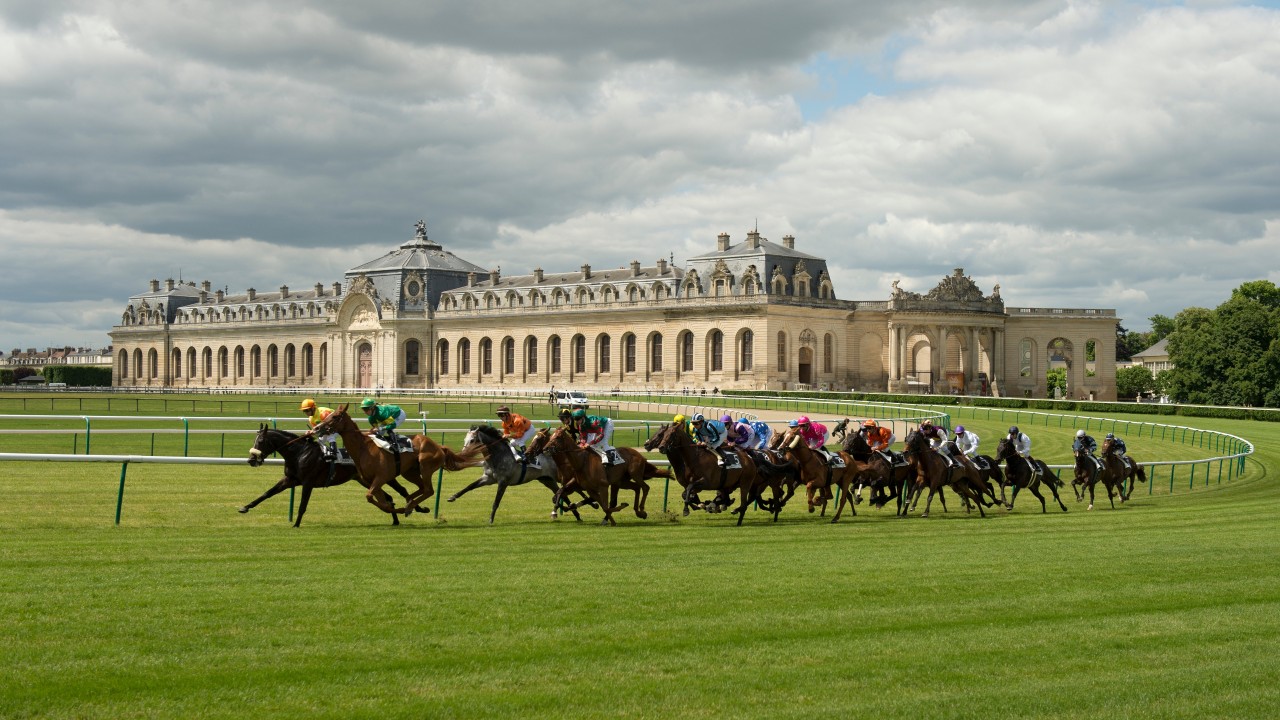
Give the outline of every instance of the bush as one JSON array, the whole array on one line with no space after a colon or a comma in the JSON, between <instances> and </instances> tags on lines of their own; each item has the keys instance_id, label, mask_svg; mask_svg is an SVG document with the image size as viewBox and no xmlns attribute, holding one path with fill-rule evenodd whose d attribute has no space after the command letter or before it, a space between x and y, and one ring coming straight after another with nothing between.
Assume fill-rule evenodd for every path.
<instances>
[{"instance_id":1,"label":"bush","mask_svg":"<svg viewBox=\"0 0 1280 720\"><path fill-rule=\"evenodd\" d=\"M12 371L13 373L14 382L16 382L27 377L38 375L39 373L35 368L23 366L16 368Z\"/></svg>"},{"instance_id":2,"label":"bush","mask_svg":"<svg viewBox=\"0 0 1280 720\"><path fill-rule=\"evenodd\" d=\"M48 382L61 382L73 387L110 386L112 378L111 368L95 366L80 366L52 365L45 368L45 377Z\"/></svg>"},{"instance_id":3,"label":"bush","mask_svg":"<svg viewBox=\"0 0 1280 720\"><path fill-rule=\"evenodd\" d=\"M0 369L0 385L12 385L16 380L14 376L14 370L6 368L4 369Z\"/></svg>"}]
</instances>

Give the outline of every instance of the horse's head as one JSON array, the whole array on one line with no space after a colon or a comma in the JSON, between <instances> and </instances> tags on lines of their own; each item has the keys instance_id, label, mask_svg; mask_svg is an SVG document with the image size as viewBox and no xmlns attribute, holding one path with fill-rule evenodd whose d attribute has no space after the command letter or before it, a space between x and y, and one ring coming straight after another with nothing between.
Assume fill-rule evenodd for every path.
<instances>
[{"instance_id":1,"label":"horse's head","mask_svg":"<svg viewBox=\"0 0 1280 720\"><path fill-rule=\"evenodd\" d=\"M464 439L463 447L468 450L474 446L479 446L481 452L487 455L491 452L494 445L503 441L501 433L488 424L472 425Z\"/></svg>"},{"instance_id":2,"label":"horse's head","mask_svg":"<svg viewBox=\"0 0 1280 720\"><path fill-rule=\"evenodd\" d=\"M525 452L525 457L529 459L533 459L544 451L548 446L550 439L551 433L548 429L544 428L537 431L531 441L527 444Z\"/></svg>"},{"instance_id":3,"label":"horse's head","mask_svg":"<svg viewBox=\"0 0 1280 720\"><path fill-rule=\"evenodd\" d=\"M268 424L262 423L256 437L253 445L249 452L248 464L252 467L257 467L262 465L267 457L276 451L267 434L269 429Z\"/></svg>"},{"instance_id":4,"label":"horse's head","mask_svg":"<svg viewBox=\"0 0 1280 720\"><path fill-rule=\"evenodd\" d=\"M659 452L667 454L676 449L692 445L693 441L684 425L677 423L671 423L660 434L657 446Z\"/></svg>"},{"instance_id":5,"label":"horse's head","mask_svg":"<svg viewBox=\"0 0 1280 720\"><path fill-rule=\"evenodd\" d=\"M326 417L315 425L313 429L313 435L320 436L336 433L340 433L348 426L353 424L348 413L348 404L344 403L334 410Z\"/></svg>"},{"instance_id":6,"label":"horse's head","mask_svg":"<svg viewBox=\"0 0 1280 720\"><path fill-rule=\"evenodd\" d=\"M1103 456L1110 455L1115 445L1114 438L1105 438L1100 449Z\"/></svg>"},{"instance_id":7,"label":"horse's head","mask_svg":"<svg viewBox=\"0 0 1280 720\"><path fill-rule=\"evenodd\" d=\"M1006 460L1010 459L1015 453L1013 444L1008 437L1004 437L997 443L996 457L995 455L997 461Z\"/></svg>"},{"instance_id":8,"label":"horse's head","mask_svg":"<svg viewBox=\"0 0 1280 720\"><path fill-rule=\"evenodd\" d=\"M665 434L674 423L668 423L660 428L657 432L646 440L643 446L645 450L651 452L659 447L665 436Z\"/></svg>"},{"instance_id":9,"label":"horse's head","mask_svg":"<svg viewBox=\"0 0 1280 720\"><path fill-rule=\"evenodd\" d=\"M862 457L870 456L871 448L862 432L858 432L848 434L843 443L843 450L855 456Z\"/></svg>"}]
</instances>

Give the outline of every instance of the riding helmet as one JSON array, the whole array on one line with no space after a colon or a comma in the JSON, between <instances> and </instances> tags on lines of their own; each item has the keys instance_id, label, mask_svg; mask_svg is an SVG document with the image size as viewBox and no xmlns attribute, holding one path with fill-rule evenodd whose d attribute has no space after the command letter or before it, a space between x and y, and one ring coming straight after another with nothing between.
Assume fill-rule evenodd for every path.
<instances>
[{"instance_id":1,"label":"riding helmet","mask_svg":"<svg viewBox=\"0 0 1280 720\"><path fill-rule=\"evenodd\" d=\"M797 425L806 425L810 424L810 419L806 416L802 416L797 419Z\"/></svg>"},{"instance_id":2,"label":"riding helmet","mask_svg":"<svg viewBox=\"0 0 1280 720\"><path fill-rule=\"evenodd\" d=\"M687 421L687 417L682 414L678 414L673 417L673 424L683 424Z\"/></svg>"},{"instance_id":3,"label":"riding helmet","mask_svg":"<svg viewBox=\"0 0 1280 720\"><path fill-rule=\"evenodd\" d=\"M722 423L729 424L733 423L732 417L728 414L724 414L720 419Z\"/></svg>"},{"instance_id":4,"label":"riding helmet","mask_svg":"<svg viewBox=\"0 0 1280 720\"><path fill-rule=\"evenodd\" d=\"M308 411L313 411L316 407L316 402L312 398L308 398L303 400L299 407L299 410Z\"/></svg>"},{"instance_id":5,"label":"riding helmet","mask_svg":"<svg viewBox=\"0 0 1280 720\"><path fill-rule=\"evenodd\" d=\"M365 397L362 401L360 405L361 408L364 409L375 407L377 403L375 399L371 397Z\"/></svg>"},{"instance_id":6,"label":"riding helmet","mask_svg":"<svg viewBox=\"0 0 1280 720\"><path fill-rule=\"evenodd\" d=\"M1105 439L1107 439L1111 440L1115 439L1115 435L1112 433L1107 433L1105 437Z\"/></svg>"},{"instance_id":7,"label":"riding helmet","mask_svg":"<svg viewBox=\"0 0 1280 720\"><path fill-rule=\"evenodd\" d=\"M965 429L963 425L957 425L954 430L956 435L961 435L965 433Z\"/></svg>"},{"instance_id":8,"label":"riding helmet","mask_svg":"<svg viewBox=\"0 0 1280 720\"><path fill-rule=\"evenodd\" d=\"M704 422L705 418L703 414L699 413L695 413L691 418L691 422L695 423L695 424Z\"/></svg>"},{"instance_id":9,"label":"riding helmet","mask_svg":"<svg viewBox=\"0 0 1280 720\"><path fill-rule=\"evenodd\" d=\"M798 421L796 420L792 420L788 422L788 427L793 428L799 427L798 426Z\"/></svg>"},{"instance_id":10,"label":"riding helmet","mask_svg":"<svg viewBox=\"0 0 1280 720\"><path fill-rule=\"evenodd\" d=\"M867 419L862 424L864 428L874 428L878 427L876 421L872 419Z\"/></svg>"},{"instance_id":11,"label":"riding helmet","mask_svg":"<svg viewBox=\"0 0 1280 720\"><path fill-rule=\"evenodd\" d=\"M1076 438L1081 438L1085 437L1086 433L1084 429L1079 429L1076 433Z\"/></svg>"},{"instance_id":12,"label":"riding helmet","mask_svg":"<svg viewBox=\"0 0 1280 720\"><path fill-rule=\"evenodd\" d=\"M500 416L510 413L510 408L504 405L497 408L495 413Z\"/></svg>"},{"instance_id":13,"label":"riding helmet","mask_svg":"<svg viewBox=\"0 0 1280 720\"><path fill-rule=\"evenodd\" d=\"M581 409L577 409L572 412L572 417L575 419L585 419L587 416L585 411Z\"/></svg>"},{"instance_id":14,"label":"riding helmet","mask_svg":"<svg viewBox=\"0 0 1280 720\"><path fill-rule=\"evenodd\" d=\"M1009 429L1009 433L1011 436L1014 435L1018 435L1020 431L1018 427L1016 426L1011 426Z\"/></svg>"}]
</instances>

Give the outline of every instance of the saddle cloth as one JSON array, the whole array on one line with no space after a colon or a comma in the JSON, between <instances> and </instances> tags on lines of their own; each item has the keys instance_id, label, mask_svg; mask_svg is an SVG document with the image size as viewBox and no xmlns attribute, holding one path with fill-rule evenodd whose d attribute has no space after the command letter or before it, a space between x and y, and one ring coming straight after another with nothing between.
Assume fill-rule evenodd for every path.
<instances>
[{"instance_id":1,"label":"saddle cloth","mask_svg":"<svg viewBox=\"0 0 1280 720\"><path fill-rule=\"evenodd\" d=\"M844 458L838 454L830 454L827 459L830 467L836 469L845 468L846 464Z\"/></svg>"},{"instance_id":2,"label":"saddle cloth","mask_svg":"<svg viewBox=\"0 0 1280 720\"><path fill-rule=\"evenodd\" d=\"M411 438L403 435L395 435L398 442L400 452L412 452ZM370 436L378 447L388 452L392 452L392 448L388 442L382 438L375 435L376 436Z\"/></svg>"},{"instance_id":3,"label":"saddle cloth","mask_svg":"<svg viewBox=\"0 0 1280 720\"><path fill-rule=\"evenodd\" d=\"M605 465L620 465L626 462L625 458L618 452L616 448L611 448L606 451L593 447L591 449L595 451L601 458Z\"/></svg>"},{"instance_id":4,"label":"saddle cloth","mask_svg":"<svg viewBox=\"0 0 1280 720\"><path fill-rule=\"evenodd\" d=\"M990 466L984 459L979 456L975 456L970 458L974 465L979 469L985 471L990 470Z\"/></svg>"},{"instance_id":5,"label":"saddle cloth","mask_svg":"<svg viewBox=\"0 0 1280 720\"><path fill-rule=\"evenodd\" d=\"M335 464L342 465L352 465L353 463L351 457L344 447L339 447L337 450L337 455L334 460ZM327 462L329 458L327 453L323 457Z\"/></svg>"},{"instance_id":6,"label":"saddle cloth","mask_svg":"<svg viewBox=\"0 0 1280 720\"><path fill-rule=\"evenodd\" d=\"M741 465L740 458L736 452L729 452L721 453L717 452L718 460L717 464L722 466L727 469L740 469Z\"/></svg>"}]
</instances>

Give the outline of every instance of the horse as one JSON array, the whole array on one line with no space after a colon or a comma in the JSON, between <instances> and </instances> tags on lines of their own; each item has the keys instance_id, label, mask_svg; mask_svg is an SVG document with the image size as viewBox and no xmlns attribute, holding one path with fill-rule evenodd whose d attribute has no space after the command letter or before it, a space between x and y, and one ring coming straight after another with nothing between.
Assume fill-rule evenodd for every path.
<instances>
[{"instance_id":1,"label":"horse","mask_svg":"<svg viewBox=\"0 0 1280 720\"><path fill-rule=\"evenodd\" d=\"M1042 513L1047 512L1045 497L1037 489L1042 483L1049 488L1064 513L1068 510L1057 492L1063 483L1050 469L1045 462L1030 457L1022 458L1009 438L1005 437L1000 440L997 447L996 462L1005 461L1007 483L1013 487L1012 495L1006 506L1012 511L1018 492L1025 487L1042 503ZM1001 483L1001 500L1004 501L1004 483Z\"/></svg>"},{"instance_id":2,"label":"horse","mask_svg":"<svg viewBox=\"0 0 1280 720\"><path fill-rule=\"evenodd\" d=\"M552 492L553 497L559 492L560 486L557 468L554 462L540 463L520 462L499 430L486 424L472 426L464 442L464 453L478 447L485 457L481 477L447 498L447 502L453 502L472 490L492 485L497 485L489 522L493 524L496 513L507 488L536 480ZM572 512L577 520L582 521L576 506L565 503L564 508ZM558 517L557 508L553 506L552 517Z\"/></svg>"},{"instance_id":3,"label":"horse","mask_svg":"<svg viewBox=\"0 0 1280 720\"><path fill-rule=\"evenodd\" d=\"M1121 483L1122 498L1125 502L1130 498L1136 481L1147 482L1145 468L1127 455L1116 456L1120 458L1126 470L1125 481ZM1106 453L1107 443L1109 441L1104 440L1104 453Z\"/></svg>"},{"instance_id":4,"label":"horse","mask_svg":"<svg viewBox=\"0 0 1280 720\"><path fill-rule=\"evenodd\" d=\"M1114 499L1116 495L1120 495L1122 503L1128 498L1122 489L1128 470L1120 458L1111 453L1110 441L1104 441L1102 456L1098 460L1102 463L1099 470L1095 464L1093 456L1083 451L1076 451L1073 485L1078 501L1083 499L1083 488L1088 490L1089 496L1088 510L1094 509L1094 487L1100 480L1106 488L1112 509L1115 509Z\"/></svg>"},{"instance_id":5,"label":"horse","mask_svg":"<svg viewBox=\"0 0 1280 720\"><path fill-rule=\"evenodd\" d=\"M916 472L909 464L896 462L884 453L872 450L862 433L854 433L847 436L842 445L842 450L858 461L868 465L868 473L864 473L855 488L855 504L860 504L862 500L862 491L865 486L871 488L872 493L870 504L880 509L895 498L901 515L902 491L907 482L914 478Z\"/></svg>"},{"instance_id":6,"label":"horse","mask_svg":"<svg viewBox=\"0 0 1280 720\"><path fill-rule=\"evenodd\" d=\"M811 513L821 504L824 511L830 488L833 484L843 490L831 523L838 522L846 505L856 517L855 503L851 500L854 482L869 471L866 463L858 462L850 455L842 451L832 452L832 458L842 459L844 467L837 467L829 460L822 459L819 453L808 446L797 429L790 429L785 435L781 445L796 461L800 468L801 478L806 486L808 506ZM815 493L819 494L821 503L815 502Z\"/></svg>"},{"instance_id":7,"label":"horse","mask_svg":"<svg viewBox=\"0 0 1280 720\"><path fill-rule=\"evenodd\" d=\"M343 404L313 428L312 432L318 436L334 432L339 434L360 475L370 482L366 500L386 512L409 514L434 493L432 476L442 467L452 472L476 466L481 463L479 449L474 449L469 453L458 453L438 444L425 434L415 435L411 441L412 451L396 455L383 449L368 435L360 430L348 413L348 404ZM380 487L400 475L418 487L409 495L405 508L396 510Z\"/></svg>"},{"instance_id":8,"label":"horse","mask_svg":"<svg viewBox=\"0 0 1280 720\"><path fill-rule=\"evenodd\" d=\"M355 464L335 464L330 475L330 464L317 444L290 432L270 428L264 423L260 427L253 446L249 452L248 464L253 467L260 467L268 456L278 452L285 461L285 474L279 482L250 503L237 509L241 514L247 513L263 501L287 489L301 485L303 489L294 527L299 527L306 511L312 490L318 487L330 487L342 484L354 478L364 486L369 486L355 471ZM409 496L405 488L393 480L387 484L407 500ZM391 516L393 524L399 524L398 516L393 512Z\"/></svg>"},{"instance_id":9,"label":"horse","mask_svg":"<svg viewBox=\"0 0 1280 720\"><path fill-rule=\"evenodd\" d=\"M741 526L751 502L758 499L757 481L758 477L755 462L748 453L738 448L733 448L740 465L735 469L718 464L721 460L714 451L697 445L682 425L671 423L662 429L645 447L652 445L669 458L673 468L679 467L679 479L685 481L685 487L682 497L686 506L686 515L689 507L695 503L699 489L716 490L725 500L723 505L717 503L714 508L702 507L712 512L718 512L731 506L727 496L735 489L740 490L740 506L735 512L739 515L737 525Z\"/></svg>"},{"instance_id":10,"label":"horse","mask_svg":"<svg viewBox=\"0 0 1280 720\"><path fill-rule=\"evenodd\" d=\"M670 471L662 470L653 465L639 452L631 448L618 447L614 450L624 459L624 463L605 465L597 451L578 447L566 425L552 431L541 429L526 448L526 458L533 458L544 452L555 460L560 476L566 478L554 499L554 504L559 507L567 491L576 487L598 505L606 515L601 524L616 525L613 513L626 507L626 503L616 506L618 489L629 489L635 492L634 512L639 519L648 518L644 506L650 488L645 481L657 477L671 478Z\"/></svg>"},{"instance_id":11,"label":"horse","mask_svg":"<svg viewBox=\"0 0 1280 720\"><path fill-rule=\"evenodd\" d=\"M959 460L954 468L948 468L945 459L931 448L925 436L914 428L907 436L904 442L904 456L917 472L917 479L903 500L902 515L906 515L909 508L913 508L926 483L931 490L922 516L927 518L934 494L939 495L946 513L945 499L941 494L942 485L949 485L961 498L972 501L977 504L980 514L985 518L984 505L992 504L985 501L979 488L984 484L974 468Z\"/></svg>"},{"instance_id":12,"label":"horse","mask_svg":"<svg viewBox=\"0 0 1280 720\"><path fill-rule=\"evenodd\" d=\"M759 482L753 490L753 501L761 508L773 514L775 522L781 510L792 496L799 481L798 467L791 461L779 457L771 450L745 448L745 452L750 456L755 464ZM712 513L721 512L732 504L728 494L735 488L719 488L716 499L703 503L697 496L697 488L692 492L688 492L691 481L685 462L685 453L673 453L667 455L675 478L682 488L683 514L688 517L692 506ZM645 449L651 452L659 450L666 440L666 433L678 425L673 423L663 426L643 444ZM764 485L773 489L773 498L765 501L761 492Z\"/></svg>"}]
</instances>

